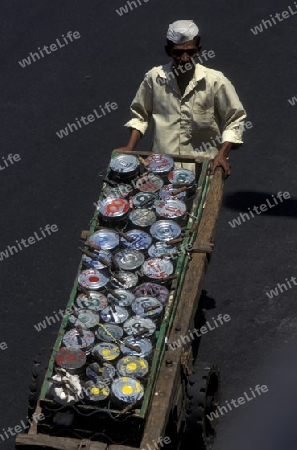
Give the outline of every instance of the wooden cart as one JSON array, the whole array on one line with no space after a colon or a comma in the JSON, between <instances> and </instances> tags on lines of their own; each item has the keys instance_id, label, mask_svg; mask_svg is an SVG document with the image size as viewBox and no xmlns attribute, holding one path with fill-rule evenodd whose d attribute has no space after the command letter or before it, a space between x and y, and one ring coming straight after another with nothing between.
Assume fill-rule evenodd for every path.
<instances>
[{"instance_id":1,"label":"wooden cart","mask_svg":"<svg viewBox=\"0 0 297 450\"><path fill-rule=\"evenodd\" d=\"M167 450L190 448L187 444L192 438L198 450L210 449L215 437L215 421L210 422L205 415L215 410L218 402L219 390L219 370L213 362L199 362L198 340L183 339L183 343L180 347L171 345L196 327L203 325L205 310L200 300L205 276L214 246L215 229L222 202L224 183L224 175L219 167L213 176L208 175L211 163L208 159L202 161L190 156L169 155L177 162L187 162L194 163L198 187L186 228L191 231L183 236L183 244L192 250L181 253L176 264L175 277L171 285L169 299L158 335L151 367L149 386L146 390L144 399L139 409L128 408L124 411L113 411L105 412L88 405L79 405L73 412L62 408L56 409L46 397L49 380L53 372L55 358L63 337L68 317L63 320L52 352L41 352L34 362L33 375L29 400L29 417L37 417L40 413L47 417L51 416L51 420L34 421L26 433L19 433L15 439L15 448L22 450L40 448L66 450L88 449L93 450L150 450L163 448ZM83 239L94 231L99 222L95 218L91 220L90 229L82 232ZM67 306L71 307L77 293L77 276ZM144 159L151 152L127 152ZM120 153L115 150L112 157ZM79 265L78 274L82 271ZM61 423L65 424L64 431Z\"/></svg>"}]
</instances>

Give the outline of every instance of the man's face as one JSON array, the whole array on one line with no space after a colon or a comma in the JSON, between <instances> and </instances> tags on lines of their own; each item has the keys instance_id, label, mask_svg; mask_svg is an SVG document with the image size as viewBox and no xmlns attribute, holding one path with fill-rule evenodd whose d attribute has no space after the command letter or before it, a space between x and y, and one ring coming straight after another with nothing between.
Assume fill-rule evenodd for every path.
<instances>
[{"instance_id":1,"label":"man's face","mask_svg":"<svg viewBox=\"0 0 297 450\"><path fill-rule=\"evenodd\" d=\"M190 58L195 58L199 53L200 49L201 48L197 46L196 38L195 40L188 41L182 44L174 44L170 51L170 54L174 61L175 65L186 65L184 64L189 63L193 64L192 59Z\"/></svg>"}]
</instances>

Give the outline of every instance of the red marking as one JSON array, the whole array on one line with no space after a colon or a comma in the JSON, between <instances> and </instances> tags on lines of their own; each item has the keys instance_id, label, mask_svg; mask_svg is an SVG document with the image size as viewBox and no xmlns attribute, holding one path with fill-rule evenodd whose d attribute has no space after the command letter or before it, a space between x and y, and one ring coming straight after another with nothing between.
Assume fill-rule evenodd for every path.
<instances>
[{"instance_id":1,"label":"red marking","mask_svg":"<svg viewBox=\"0 0 297 450\"><path fill-rule=\"evenodd\" d=\"M109 204L106 205L106 215L113 215L118 212L122 213L126 213L129 209L129 205L125 199L112 199Z\"/></svg>"},{"instance_id":2,"label":"red marking","mask_svg":"<svg viewBox=\"0 0 297 450\"><path fill-rule=\"evenodd\" d=\"M99 280L99 278L95 276L91 276L89 279L90 282L98 282Z\"/></svg>"}]
</instances>

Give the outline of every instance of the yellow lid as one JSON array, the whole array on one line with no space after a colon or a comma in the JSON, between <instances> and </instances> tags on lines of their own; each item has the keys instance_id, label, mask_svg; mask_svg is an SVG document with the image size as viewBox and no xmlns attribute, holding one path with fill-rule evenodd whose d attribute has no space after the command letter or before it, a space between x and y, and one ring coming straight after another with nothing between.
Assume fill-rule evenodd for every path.
<instances>
[{"instance_id":1,"label":"yellow lid","mask_svg":"<svg viewBox=\"0 0 297 450\"><path fill-rule=\"evenodd\" d=\"M123 387L122 385L122 392L127 395L131 394L133 393L133 389L132 387L128 385L124 385Z\"/></svg>"},{"instance_id":2,"label":"yellow lid","mask_svg":"<svg viewBox=\"0 0 297 450\"><path fill-rule=\"evenodd\" d=\"M136 370L137 368L137 364L132 362L130 363L128 363L126 367L129 372L132 372Z\"/></svg>"},{"instance_id":3,"label":"yellow lid","mask_svg":"<svg viewBox=\"0 0 297 450\"><path fill-rule=\"evenodd\" d=\"M97 394L97 396L100 392L100 389L96 387L92 387L91 389L91 393L93 394Z\"/></svg>"},{"instance_id":4,"label":"yellow lid","mask_svg":"<svg viewBox=\"0 0 297 450\"><path fill-rule=\"evenodd\" d=\"M103 349L102 351L102 355L104 355L105 356L110 354L112 352L108 349Z\"/></svg>"}]
</instances>

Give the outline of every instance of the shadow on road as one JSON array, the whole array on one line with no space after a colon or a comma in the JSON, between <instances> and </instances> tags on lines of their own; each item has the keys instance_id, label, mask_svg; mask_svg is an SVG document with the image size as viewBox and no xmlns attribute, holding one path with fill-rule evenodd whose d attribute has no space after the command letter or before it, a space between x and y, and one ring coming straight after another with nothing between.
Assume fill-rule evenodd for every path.
<instances>
[{"instance_id":1,"label":"shadow on road","mask_svg":"<svg viewBox=\"0 0 297 450\"><path fill-rule=\"evenodd\" d=\"M284 199L282 196L280 200L277 196L277 192L275 193L251 191L239 191L232 194L227 194L224 199L223 204L225 208L236 210L243 213L245 212L249 212L248 207L252 212L255 205L257 207L264 204L267 206L267 210L259 213L262 214L272 216L276 216L297 217L297 198L292 198ZM254 211L255 216L259 214Z\"/></svg>"}]
</instances>

